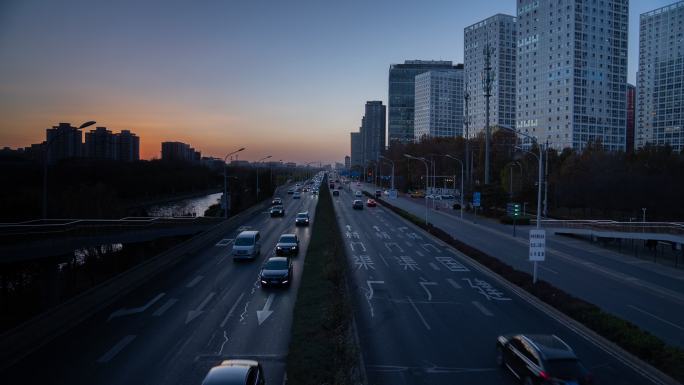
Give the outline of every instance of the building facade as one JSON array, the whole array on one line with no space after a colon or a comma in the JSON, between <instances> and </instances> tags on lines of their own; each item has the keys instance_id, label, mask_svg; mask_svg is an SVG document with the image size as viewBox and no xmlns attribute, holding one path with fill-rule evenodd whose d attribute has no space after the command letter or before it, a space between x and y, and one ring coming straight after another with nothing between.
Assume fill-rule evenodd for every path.
<instances>
[{"instance_id":1,"label":"building facade","mask_svg":"<svg viewBox=\"0 0 684 385\"><path fill-rule=\"evenodd\" d=\"M132 162L140 160L140 138L135 134L128 130L122 130L119 134L115 134L118 139L118 160L128 162Z\"/></svg>"},{"instance_id":2,"label":"building facade","mask_svg":"<svg viewBox=\"0 0 684 385\"><path fill-rule=\"evenodd\" d=\"M431 70L450 69L454 68L451 61L436 61L408 60L401 64L391 64L389 70L388 93L387 136L390 146L393 141L406 142L414 141L414 109L415 87L415 76Z\"/></svg>"},{"instance_id":3,"label":"building facade","mask_svg":"<svg viewBox=\"0 0 684 385\"><path fill-rule=\"evenodd\" d=\"M83 137L82 130L73 126L69 123L61 123L46 130L46 139L49 163L54 163L60 160L70 158L77 158L83 156Z\"/></svg>"},{"instance_id":4,"label":"building facade","mask_svg":"<svg viewBox=\"0 0 684 385\"><path fill-rule=\"evenodd\" d=\"M660 145L671 145L676 152L684 151L684 0L640 15L639 60L637 79L637 124L635 142L635 147L640 148L647 144Z\"/></svg>"},{"instance_id":5,"label":"building facade","mask_svg":"<svg viewBox=\"0 0 684 385\"><path fill-rule=\"evenodd\" d=\"M414 140L419 141L427 137L454 137L463 135L463 124L464 118L463 101L464 78L463 65L457 65L455 69L445 70L432 70L416 76L415 81L415 117Z\"/></svg>"},{"instance_id":6,"label":"building facade","mask_svg":"<svg viewBox=\"0 0 684 385\"><path fill-rule=\"evenodd\" d=\"M497 125L515 127L516 109L516 74L517 34L516 17L508 15L498 14L464 28L464 49L465 91L469 94L468 113L468 137L472 138L485 129L486 100L483 85L483 77L485 73L486 52L489 51L491 87L489 113L490 111L490 127Z\"/></svg>"},{"instance_id":7,"label":"building facade","mask_svg":"<svg viewBox=\"0 0 684 385\"><path fill-rule=\"evenodd\" d=\"M516 129L558 149L570 147L580 151L590 143L601 143L606 150L625 150L628 11L628 0L603 0L598 2L577 0L545 1L541 0L518 0L517 5L517 82Z\"/></svg>"},{"instance_id":8,"label":"building facade","mask_svg":"<svg viewBox=\"0 0 684 385\"><path fill-rule=\"evenodd\" d=\"M636 87L631 84L627 84L627 90L626 101L627 105L626 130L626 152L631 153L635 150L635 133L636 109Z\"/></svg>"},{"instance_id":9,"label":"building facade","mask_svg":"<svg viewBox=\"0 0 684 385\"><path fill-rule=\"evenodd\" d=\"M360 132L350 132L350 141L351 145L350 152L351 155L350 160L351 167L358 166L363 166L363 144Z\"/></svg>"},{"instance_id":10,"label":"building facade","mask_svg":"<svg viewBox=\"0 0 684 385\"><path fill-rule=\"evenodd\" d=\"M85 143L84 141L85 156L89 158L112 160L118 160L119 154L118 137L105 127L97 127L97 128L86 133L85 134Z\"/></svg>"},{"instance_id":11,"label":"building facade","mask_svg":"<svg viewBox=\"0 0 684 385\"><path fill-rule=\"evenodd\" d=\"M365 113L362 122L362 129L361 129L363 144L363 164L366 165L370 162L378 160L385 147L386 111L386 106L380 101L368 101L365 105Z\"/></svg>"},{"instance_id":12,"label":"building facade","mask_svg":"<svg viewBox=\"0 0 684 385\"><path fill-rule=\"evenodd\" d=\"M344 169L349 170L351 166L351 157L349 156L345 156L344 161Z\"/></svg>"},{"instance_id":13,"label":"building facade","mask_svg":"<svg viewBox=\"0 0 684 385\"><path fill-rule=\"evenodd\" d=\"M161 142L161 159L165 161L174 161L199 162L201 158L201 153L193 148L189 145L185 143L179 142Z\"/></svg>"}]
</instances>

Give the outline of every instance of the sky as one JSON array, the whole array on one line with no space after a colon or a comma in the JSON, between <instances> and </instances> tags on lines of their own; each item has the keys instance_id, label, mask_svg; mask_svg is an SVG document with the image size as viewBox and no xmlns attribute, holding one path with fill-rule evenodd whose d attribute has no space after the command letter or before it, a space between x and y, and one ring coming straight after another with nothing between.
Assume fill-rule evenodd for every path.
<instances>
[{"instance_id":1,"label":"sky","mask_svg":"<svg viewBox=\"0 0 684 385\"><path fill-rule=\"evenodd\" d=\"M493 0L470 2L458 0L329 0L183 0L0 0L0 146L21 147L44 140L45 129L64 121L76 125L92 119L116 132L127 128L141 136L141 157L148 159L160 156L160 141L183 141L200 150L204 156L220 156L244 146L240 159L255 160L270 155L276 160L303 162L341 162L349 152L349 133L358 129L366 100L387 100L388 65L409 59L463 61L463 28L497 13L515 14L515 0ZM634 85L637 66L639 14L675 2L655 0L631 0L630 7L628 81Z\"/></svg>"}]
</instances>

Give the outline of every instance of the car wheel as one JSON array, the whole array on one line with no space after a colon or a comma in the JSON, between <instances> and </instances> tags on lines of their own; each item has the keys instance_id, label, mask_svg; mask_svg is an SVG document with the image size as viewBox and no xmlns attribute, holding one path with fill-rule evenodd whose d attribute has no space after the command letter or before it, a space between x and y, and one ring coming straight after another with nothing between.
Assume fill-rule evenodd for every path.
<instances>
[{"instance_id":1,"label":"car wheel","mask_svg":"<svg viewBox=\"0 0 684 385\"><path fill-rule=\"evenodd\" d=\"M523 381L523 384L526 385L534 385L534 384L533 380L529 377L525 377Z\"/></svg>"},{"instance_id":2,"label":"car wheel","mask_svg":"<svg viewBox=\"0 0 684 385\"><path fill-rule=\"evenodd\" d=\"M504 360L502 347L497 347L496 360L497 365L503 367L505 363Z\"/></svg>"}]
</instances>

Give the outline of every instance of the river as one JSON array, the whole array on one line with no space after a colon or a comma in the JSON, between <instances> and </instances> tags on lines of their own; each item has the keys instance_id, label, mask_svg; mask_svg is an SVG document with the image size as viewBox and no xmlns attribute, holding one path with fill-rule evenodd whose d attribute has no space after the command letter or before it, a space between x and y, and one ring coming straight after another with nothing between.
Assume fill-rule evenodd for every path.
<instances>
[{"instance_id":1,"label":"river","mask_svg":"<svg viewBox=\"0 0 684 385\"><path fill-rule=\"evenodd\" d=\"M205 211L212 205L218 203L223 193L216 193L208 195L171 202L159 205L150 206L147 210L147 216L160 216L164 217L173 216L204 216Z\"/></svg>"}]
</instances>

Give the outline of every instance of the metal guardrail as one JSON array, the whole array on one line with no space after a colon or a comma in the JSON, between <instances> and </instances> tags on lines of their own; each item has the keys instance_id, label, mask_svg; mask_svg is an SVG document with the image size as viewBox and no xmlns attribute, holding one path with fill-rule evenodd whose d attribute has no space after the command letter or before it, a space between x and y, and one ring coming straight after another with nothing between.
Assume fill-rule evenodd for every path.
<instances>
[{"instance_id":1,"label":"metal guardrail","mask_svg":"<svg viewBox=\"0 0 684 385\"><path fill-rule=\"evenodd\" d=\"M543 227L577 229L586 230L619 232L630 233L642 233L665 234L671 235L684 236L684 223L678 222L621 222L609 220L542 220Z\"/></svg>"}]
</instances>

